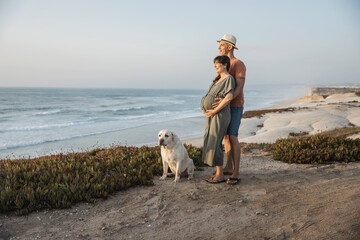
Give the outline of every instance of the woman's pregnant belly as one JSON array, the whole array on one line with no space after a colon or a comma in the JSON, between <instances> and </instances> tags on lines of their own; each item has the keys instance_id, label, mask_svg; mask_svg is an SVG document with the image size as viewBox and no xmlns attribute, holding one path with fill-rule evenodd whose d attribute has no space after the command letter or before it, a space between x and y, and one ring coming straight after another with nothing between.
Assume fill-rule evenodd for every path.
<instances>
[{"instance_id":1,"label":"woman's pregnant belly","mask_svg":"<svg viewBox=\"0 0 360 240\"><path fill-rule=\"evenodd\" d=\"M202 100L201 107L206 111L212 109L213 109L212 105L215 101L215 99L216 97L209 94L205 96Z\"/></svg>"}]
</instances>

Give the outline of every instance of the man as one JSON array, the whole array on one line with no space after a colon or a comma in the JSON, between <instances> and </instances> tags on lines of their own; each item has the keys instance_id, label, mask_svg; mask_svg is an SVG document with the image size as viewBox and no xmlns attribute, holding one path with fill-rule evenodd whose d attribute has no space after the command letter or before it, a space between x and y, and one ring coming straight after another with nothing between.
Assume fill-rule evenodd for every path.
<instances>
[{"instance_id":1,"label":"man","mask_svg":"<svg viewBox=\"0 0 360 240\"><path fill-rule=\"evenodd\" d=\"M240 153L240 147L238 139L238 133L241 120L243 112L244 102L244 95L243 90L245 82L246 68L243 62L238 59L234 57L234 49L238 49L236 46L236 39L233 35L227 34L221 38L223 39L216 41L220 43L219 45L219 51L222 56L227 55L230 59L230 68L229 73L235 78L236 85L231 103L231 121L226 134L224 138L225 152L227 161L226 160L226 165L223 170L225 175L226 174L232 175L227 181L227 183L232 185L237 184L240 180L239 175ZM219 101L213 104L214 109L222 100L218 98Z\"/></svg>"}]
</instances>

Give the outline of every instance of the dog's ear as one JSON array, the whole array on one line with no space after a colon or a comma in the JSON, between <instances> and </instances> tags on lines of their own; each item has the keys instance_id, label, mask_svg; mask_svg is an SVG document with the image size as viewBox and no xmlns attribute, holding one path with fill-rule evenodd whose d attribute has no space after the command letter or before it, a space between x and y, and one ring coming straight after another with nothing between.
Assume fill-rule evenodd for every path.
<instances>
[{"instance_id":1,"label":"dog's ear","mask_svg":"<svg viewBox=\"0 0 360 240\"><path fill-rule=\"evenodd\" d=\"M175 139L175 138L174 134L171 132L172 140L173 143Z\"/></svg>"}]
</instances>

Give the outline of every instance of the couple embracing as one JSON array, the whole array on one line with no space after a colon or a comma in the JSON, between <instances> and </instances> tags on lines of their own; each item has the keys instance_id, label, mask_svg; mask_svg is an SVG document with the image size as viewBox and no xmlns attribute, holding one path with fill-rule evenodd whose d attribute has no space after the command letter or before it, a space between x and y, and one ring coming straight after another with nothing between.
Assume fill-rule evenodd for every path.
<instances>
[{"instance_id":1,"label":"couple embracing","mask_svg":"<svg viewBox=\"0 0 360 240\"><path fill-rule=\"evenodd\" d=\"M219 42L219 48L220 55L214 59L214 65L217 75L210 86L209 90L203 98L201 102L201 106L203 113L207 116L204 139L202 158L205 164L216 167L216 171L214 175L205 180L210 183L218 183L225 182L232 185L237 184L240 180L239 175L240 153L240 147L238 139L238 132L243 112L244 102L244 95L243 91L245 80L246 68L243 62L234 57L234 50L237 49L236 44L236 39L233 35L225 34ZM222 143L224 141L226 160L226 165L223 169L223 154ZM225 181L224 174L228 174L232 176Z\"/></svg>"}]
</instances>

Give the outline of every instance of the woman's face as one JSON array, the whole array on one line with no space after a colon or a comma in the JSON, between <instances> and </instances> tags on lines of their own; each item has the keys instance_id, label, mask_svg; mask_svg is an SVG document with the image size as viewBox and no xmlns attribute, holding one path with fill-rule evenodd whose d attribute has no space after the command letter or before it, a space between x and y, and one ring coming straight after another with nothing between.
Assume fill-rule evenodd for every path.
<instances>
[{"instance_id":1,"label":"woman's face","mask_svg":"<svg viewBox=\"0 0 360 240\"><path fill-rule=\"evenodd\" d=\"M214 66L215 69L217 74L220 74L227 71L226 67L227 66L220 63L217 61L215 61Z\"/></svg>"}]
</instances>

